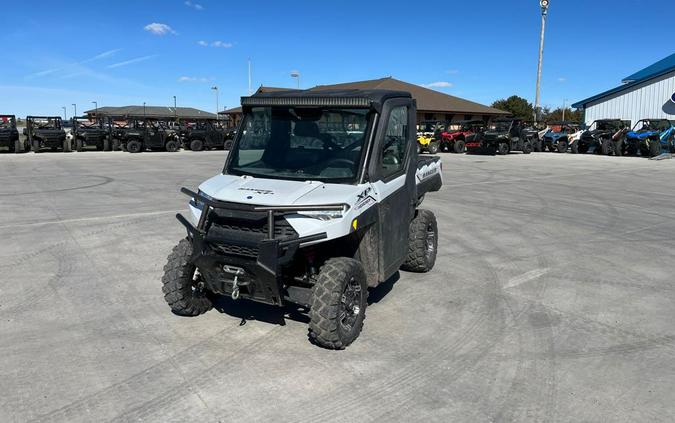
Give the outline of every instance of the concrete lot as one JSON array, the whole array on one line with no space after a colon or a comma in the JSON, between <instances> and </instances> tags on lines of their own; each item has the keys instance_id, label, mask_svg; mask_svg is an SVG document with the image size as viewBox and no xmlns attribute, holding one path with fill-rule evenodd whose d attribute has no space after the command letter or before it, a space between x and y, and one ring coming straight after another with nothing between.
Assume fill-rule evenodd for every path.
<instances>
[{"instance_id":1,"label":"concrete lot","mask_svg":"<svg viewBox=\"0 0 675 423\"><path fill-rule=\"evenodd\" d=\"M425 201L437 215L441 232L437 267L428 275L401 273L399 281L374 289L363 334L349 349L339 352L323 350L308 343L306 318L265 306L224 301L224 308L193 319L174 316L161 298L160 280L167 253L185 233L172 215L185 209L186 198L177 191L182 186L192 187L220 170L226 153L91 153L0 155L0 421L86 422L99 421L276 421L455 421L478 422L503 421L675 421L675 191L675 160L655 162L634 158L540 154L493 157L444 155L445 188Z\"/></svg>"}]
</instances>

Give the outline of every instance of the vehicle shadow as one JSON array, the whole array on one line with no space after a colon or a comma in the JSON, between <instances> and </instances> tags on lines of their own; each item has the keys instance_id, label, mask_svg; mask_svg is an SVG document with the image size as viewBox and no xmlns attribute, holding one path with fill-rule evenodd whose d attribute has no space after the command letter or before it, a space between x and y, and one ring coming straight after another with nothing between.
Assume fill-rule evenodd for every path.
<instances>
[{"instance_id":1,"label":"vehicle shadow","mask_svg":"<svg viewBox=\"0 0 675 423\"><path fill-rule=\"evenodd\" d=\"M308 308L289 303L282 307L273 306L244 299L234 300L227 296L216 296L213 300L214 308L221 313L240 319L240 326L245 325L247 321L258 321L281 326L285 326L287 319L293 321L305 324L309 324ZM377 287L369 289L368 304L370 306L379 302L392 291L394 285L400 278L400 273L398 272Z\"/></svg>"}]
</instances>

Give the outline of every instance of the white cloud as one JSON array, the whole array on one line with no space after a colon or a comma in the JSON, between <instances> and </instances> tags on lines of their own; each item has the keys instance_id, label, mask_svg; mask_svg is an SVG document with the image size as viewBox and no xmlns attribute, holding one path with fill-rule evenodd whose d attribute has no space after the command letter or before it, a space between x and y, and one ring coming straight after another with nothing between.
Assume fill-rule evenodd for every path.
<instances>
[{"instance_id":1,"label":"white cloud","mask_svg":"<svg viewBox=\"0 0 675 423\"><path fill-rule=\"evenodd\" d=\"M182 76L178 78L178 82L199 82L204 83L208 82L213 81L213 78L202 77L186 76Z\"/></svg>"},{"instance_id":2,"label":"white cloud","mask_svg":"<svg viewBox=\"0 0 675 423\"><path fill-rule=\"evenodd\" d=\"M200 11L204 10L204 8L201 4L190 2L192 1L185 1L184 4L189 7L193 8L196 10Z\"/></svg>"},{"instance_id":3,"label":"white cloud","mask_svg":"<svg viewBox=\"0 0 675 423\"><path fill-rule=\"evenodd\" d=\"M108 69L116 68L145 61L153 58L157 56L158 55L147 55L149 56L144 56L135 58L128 60L112 64L107 66Z\"/></svg>"},{"instance_id":4,"label":"white cloud","mask_svg":"<svg viewBox=\"0 0 675 423\"><path fill-rule=\"evenodd\" d=\"M445 71L446 74L458 74L459 72L459 70L457 69L450 69Z\"/></svg>"},{"instance_id":5,"label":"white cloud","mask_svg":"<svg viewBox=\"0 0 675 423\"><path fill-rule=\"evenodd\" d=\"M559 81L557 82L566 82L567 80L568 79L564 77L560 77L556 79Z\"/></svg>"},{"instance_id":6,"label":"white cloud","mask_svg":"<svg viewBox=\"0 0 675 423\"><path fill-rule=\"evenodd\" d=\"M439 81L437 82L433 82L428 84L424 84L421 86L428 88L449 88L453 86L453 84L449 82L443 81Z\"/></svg>"},{"instance_id":7,"label":"white cloud","mask_svg":"<svg viewBox=\"0 0 675 423\"><path fill-rule=\"evenodd\" d=\"M155 35L161 36L169 34L177 34L169 25L161 23L152 23L145 26L143 29Z\"/></svg>"},{"instance_id":8,"label":"white cloud","mask_svg":"<svg viewBox=\"0 0 675 423\"><path fill-rule=\"evenodd\" d=\"M229 48L233 47L233 43L226 42L218 40L210 42L204 41L205 40L201 40L196 43L199 45L205 47L209 46L217 48Z\"/></svg>"}]
</instances>

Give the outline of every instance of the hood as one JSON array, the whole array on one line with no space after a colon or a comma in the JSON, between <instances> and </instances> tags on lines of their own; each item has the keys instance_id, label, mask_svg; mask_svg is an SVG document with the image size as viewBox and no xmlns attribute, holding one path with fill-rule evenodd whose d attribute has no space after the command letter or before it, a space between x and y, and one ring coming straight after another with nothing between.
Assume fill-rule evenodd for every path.
<instances>
[{"instance_id":1,"label":"hood","mask_svg":"<svg viewBox=\"0 0 675 423\"><path fill-rule=\"evenodd\" d=\"M206 181L199 186L200 191L217 200L246 204L275 206L280 205L315 204L329 204L340 202L349 195L352 191L357 192L359 187L353 185L333 184L327 184L316 181L297 181L257 178L246 176L225 175L221 174Z\"/></svg>"}]
</instances>

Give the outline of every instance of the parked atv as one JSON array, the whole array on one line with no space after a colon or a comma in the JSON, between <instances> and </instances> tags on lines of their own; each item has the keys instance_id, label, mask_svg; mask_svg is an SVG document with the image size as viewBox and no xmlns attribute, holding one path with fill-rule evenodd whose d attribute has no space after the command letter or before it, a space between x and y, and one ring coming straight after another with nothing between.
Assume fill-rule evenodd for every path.
<instances>
[{"instance_id":1,"label":"parked atv","mask_svg":"<svg viewBox=\"0 0 675 423\"><path fill-rule=\"evenodd\" d=\"M631 131L627 133L625 137L620 139L617 148L629 155L635 156L639 153L641 156L650 157L654 157L664 153L670 153L673 149L673 139L675 135L674 123L666 119L643 119L638 121Z\"/></svg>"},{"instance_id":2,"label":"parked atv","mask_svg":"<svg viewBox=\"0 0 675 423\"><path fill-rule=\"evenodd\" d=\"M617 142L622 138L628 128L630 128L630 121L617 119L604 119L595 121L588 127L587 127L576 141L571 142L570 147L572 153L577 154L591 153L609 155L615 154L617 146Z\"/></svg>"},{"instance_id":3,"label":"parked atv","mask_svg":"<svg viewBox=\"0 0 675 423\"><path fill-rule=\"evenodd\" d=\"M326 92L300 91L262 93L242 98L243 121L222 172L201 184L197 192L182 187L182 192L190 197L189 218L176 215L188 234L173 249L164 268L163 285L164 298L175 314L194 316L204 313L213 307L214 294L279 306L293 304L309 310L309 334L311 341L325 348L343 349L356 340L362 330L367 306L368 289L388 280L401 269L414 272L428 272L434 267L439 239L436 218L431 211L419 208L426 194L440 189L442 181L439 157L416 155L415 102L407 92L380 90L348 90Z\"/></svg>"},{"instance_id":4,"label":"parked atv","mask_svg":"<svg viewBox=\"0 0 675 423\"><path fill-rule=\"evenodd\" d=\"M452 130L448 129L440 133L440 150L444 152L452 151L456 153L463 153L466 149L466 139L476 133L482 131L485 126L485 122L482 120L466 120L456 123L457 129Z\"/></svg>"},{"instance_id":5,"label":"parked atv","mask_svg":"<svg viewBox=\"0 0 675 423\"><path fill-rule=\"evenodd\" d=\"M195 151L201 151L205 149L224 149L225 145L225 140L226 130L215 120L200 120L184 126L181 132L181 140L183 148Z\"/></svg>"},{"instance_id":6,"label":"parked atv","mask_svg":"<svg viewBox=\"0 0 675 423\"><path fill-rule=\"evenodd\" d=\"M131 118L124 127L117 127L113 130L123 149L131 153L137 153L147 150L174 152L180 150L180 140L176 131L168 128L167 121L145 118Z\"/></svg>"},{"instance_id":7,"label":"parked atv","mask_svg":"<svg viewBox=\"0 0 675 423\"><path fill-rule=\"evenodd\" d=\"M25 144L21 139L20 141L19 133L16 126L16 119L14 115L0 115L0 147L6 147L9 152L20 153L25 151Z\"/></svg>"},{"instance_id":8,"label":"parked atv","mask_svg":"<svg viewBox=\"0 0 675 423\"><path fill-rule=\"evenodd\" d=\"M28 116L26 119L26 126L23 131L27 139L27 143L34 152L38 153L47 148L57 152L59 149L64 152L68 152L72 151L71 141L67 139L65 130L63 129L61 117L57 116Z\"/></svg>"},{"instance_id":9,"label":"parked atv","mask_svg":"<svg viewBox=\"0 0 675 423\"><path fill-rule=\"evenodd\" d=\"M467 144L467 152L495 155L496 154L505 155L513 151L521 151L525 154L530 154L533 150L533 137L531 133L525 130L520 119L496 119L491 122L485 131L475 140Z\"/></svg>"},{"instance_id":10,"label":"parked atv","mask_svg":"<svg viewBox=\"0 0 675 423\"><path fill-rule=\"evenodd\" d=\"M552 152L567 153L570 143L569 135L576 133L579 127L578 124L571 122L553 122L549 124L550 129L546 133L543 138L543 142L542 151L548 150L548 151Z\"/></svg>"},{"instance_id":11,"label":"parked atv","mask_svg":"<svg viewBox=\"0 0 675 423\"><path fill-rule=\"evenodd\" d=\"M442 131L442 127L440 126L440 122L435 121L423 122L417 125L417 153L427 152L431 154L436 154L439 150L440 144L438 140Z\"/></svg>"},{"instance_id":12,"label":"parked atv","mask_svg":"<svg viewBox=\"0 0 675 423\"><path fill-rule=\"evenodd\" d=\"M91 118L85 116L83 117L75 117L71 118L72 127L70 133L66 135L74 146L75 150L79 152L83 151L88 147L93 147L97 150L102 151L112 151L112 145L108 123L101 119L95 120L91 120Z\"/></svg>"}]
</instances>

